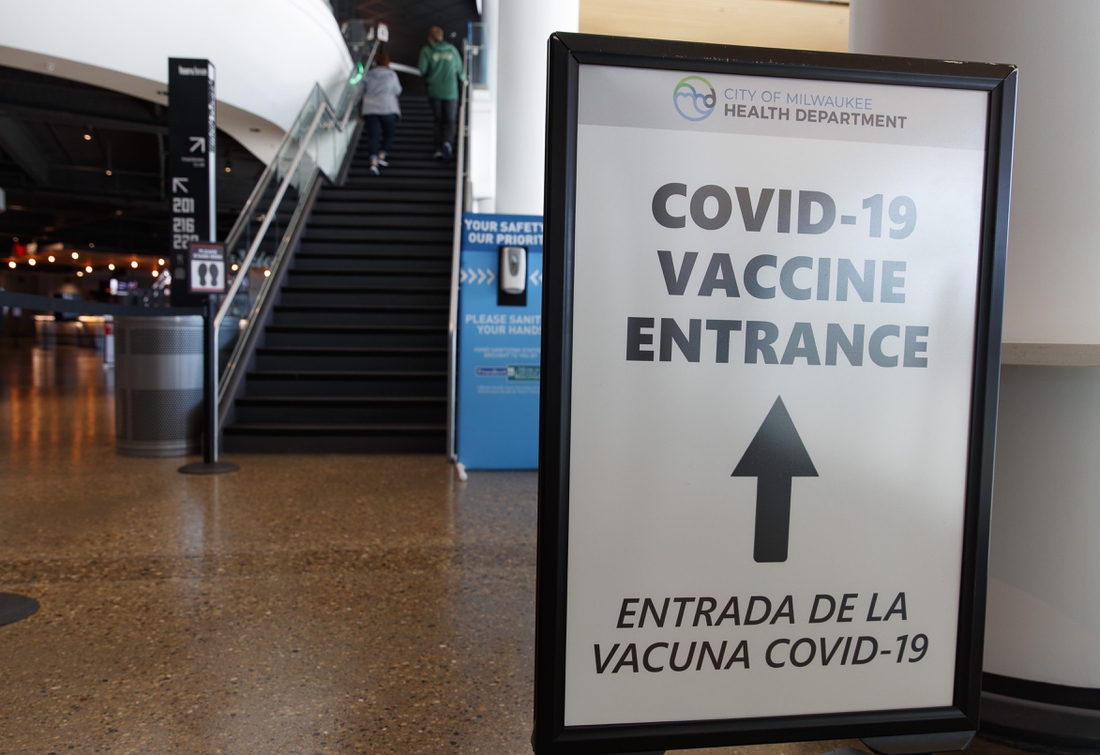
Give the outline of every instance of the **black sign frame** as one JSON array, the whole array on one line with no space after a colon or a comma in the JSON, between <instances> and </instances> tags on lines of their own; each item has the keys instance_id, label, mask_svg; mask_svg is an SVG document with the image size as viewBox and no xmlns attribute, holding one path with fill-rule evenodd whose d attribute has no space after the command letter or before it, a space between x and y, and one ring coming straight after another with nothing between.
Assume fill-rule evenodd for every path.
<instances>
[{"instance_id":1,"label":"black sign frame","mask_svg":"<svg viewBox=\"0 0 1100 755\"><path fill-rule=\"evenodd\" d=\"M578 755L859 737L874 737L975 731L979 723L990 513L1001 350L1002 321L1017 77L1015 66L729 46L559 33L550 36L545 181L545 235L540 426L535 685L533 746L538 755ZM964 537L953 703L950 707L759 718L566 727L564 723L574 248L579 66L584 64L896 85L975 90L989 93L989 99L966 486Z\"/></svg>"}]
</instances>

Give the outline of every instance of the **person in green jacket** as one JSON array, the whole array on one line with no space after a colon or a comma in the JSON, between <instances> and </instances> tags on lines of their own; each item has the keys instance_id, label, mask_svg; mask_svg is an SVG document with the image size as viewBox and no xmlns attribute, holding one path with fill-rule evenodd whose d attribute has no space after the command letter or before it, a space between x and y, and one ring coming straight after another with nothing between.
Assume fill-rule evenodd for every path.
<instances>
[{"instance_id":1,"label":"person in green jacket","mask_svg":"<svg viewBox=\"0 0 1100 755\"><path fill-rule=\"evenodd\" d=\"M454 46L444 41L444 32L439 26L429 28L428 39L429 44L422 49L419 56L418 67L426 82L429 102L435 125L435 135L436 151L432 157L450 162L452 154L455 141L459 91L458 83L466 81L461 54Z\"/></svg>"}]
</instances>

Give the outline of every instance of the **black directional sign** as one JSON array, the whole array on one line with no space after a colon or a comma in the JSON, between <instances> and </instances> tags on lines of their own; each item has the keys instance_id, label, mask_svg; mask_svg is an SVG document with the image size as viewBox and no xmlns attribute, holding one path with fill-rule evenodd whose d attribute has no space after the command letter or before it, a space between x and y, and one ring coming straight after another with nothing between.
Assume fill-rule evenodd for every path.
<instances>
[{"instance_id":1,"label":"black directional sign","mask_svg":"<svg viewBox=\"0 0 1100 755\"><path fill-rule=\"evenodd\" d=\"M168 188L170 207L171 271L173 280L172 304L178 306L197 306L202 299L192 293L189 281L188 250L192 242L212 242L216 240L215 183L216 111L214 66L206 59L169 58L169 137Z\"/></svg>"},{"instance_id":2,"label":"black directional sign","mask_svg":"<svg viewBox=\"0 0 1100 755\"><path fill-rule=\"evenodd\" d=\"M595 755L855 737L893 755L962 749L979 726L986 573L1016 80L1013 66L770 50L562 33L550 37L541 382L534 749L537 755Z\"/></svg>"},{"instance_id":3,"label":"black directional sign","mask_svg":"<svg viewBox=\"0 0 1100 755\"><path fill-rule=\"evenodd\" d=\"M791 509L792 477L815 477L819 475L781 399L777 399L732 474L735 477L758 477L756 499L755 532L753 557L756 562L783 562L787 560Z\"/></svg>"}]
</instances>

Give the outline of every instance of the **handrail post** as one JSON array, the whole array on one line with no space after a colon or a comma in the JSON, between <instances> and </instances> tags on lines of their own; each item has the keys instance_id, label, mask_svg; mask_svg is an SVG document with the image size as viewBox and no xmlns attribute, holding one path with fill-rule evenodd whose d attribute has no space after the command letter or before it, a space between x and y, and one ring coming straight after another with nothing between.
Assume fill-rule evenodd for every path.
<instances>
[{"instance_id":1,"label":"handrail post","mask_svg":"<svg viewBox=\"0 0 1100 755\"><path fill-rule=\"evenodd\" d=\"M450 301L448 325L448 412L447 419L448 457L453 461L457 461L456 435L457 387L457 329L462 229L462 214L465 207L467 182L465 165L468 139L467 107L469 84L468 79L462 83L458 122L459 134L456 164L454 226L452 250L452 267ZM464 40L463 47L463 73L468 70L469 49Z\"/></svg>"}]
</instances>

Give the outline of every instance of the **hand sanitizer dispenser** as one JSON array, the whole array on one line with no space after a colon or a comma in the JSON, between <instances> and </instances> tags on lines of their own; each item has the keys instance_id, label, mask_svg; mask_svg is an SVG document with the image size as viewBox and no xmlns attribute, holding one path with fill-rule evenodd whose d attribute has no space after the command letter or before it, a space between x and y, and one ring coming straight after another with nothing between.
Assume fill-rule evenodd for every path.
<instances>
[{"instance_id":1,"label":"hand sanitizer dispenser","mask_svg":"<svg viewBox=\"0 0 1100 755\"><path fill-rule=\"evenodd\" d=\"M511 246L502 246L499 251L500 256L498 272L500 290L505 294L512 295L522 294L525 290L526 284L526 263L527 249L523 247Z\"/></svg>"}]
</instances>

